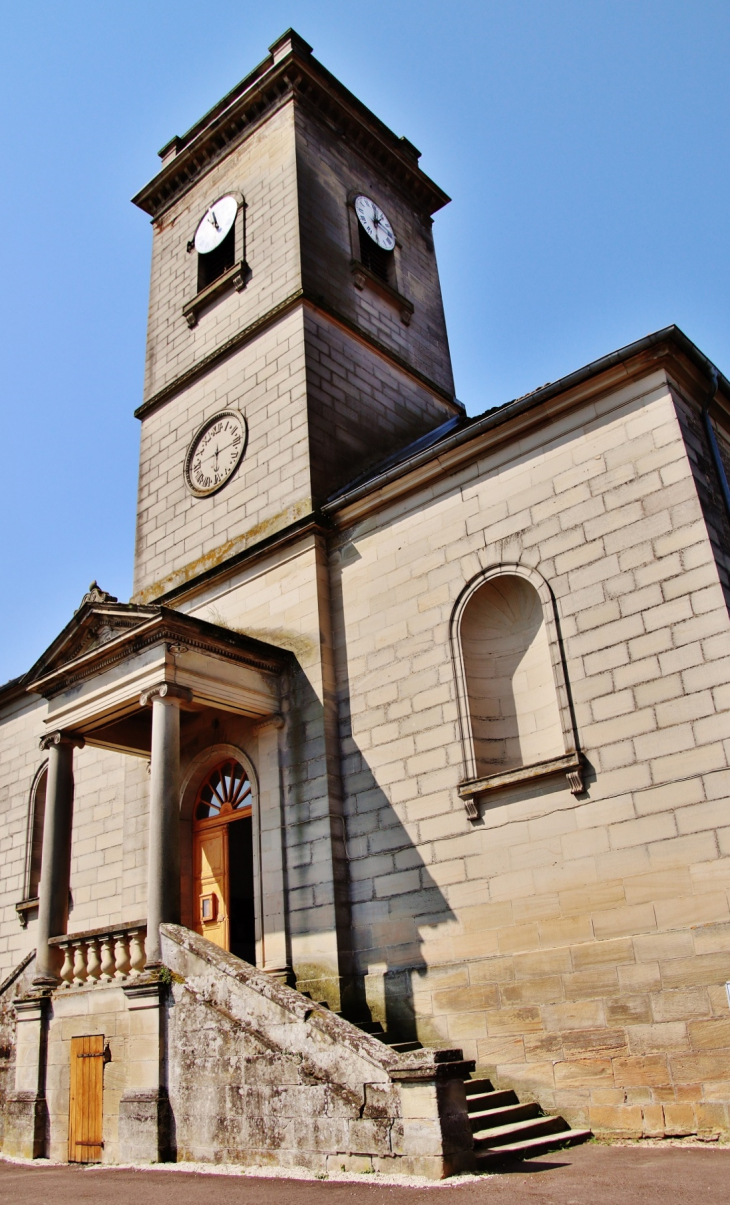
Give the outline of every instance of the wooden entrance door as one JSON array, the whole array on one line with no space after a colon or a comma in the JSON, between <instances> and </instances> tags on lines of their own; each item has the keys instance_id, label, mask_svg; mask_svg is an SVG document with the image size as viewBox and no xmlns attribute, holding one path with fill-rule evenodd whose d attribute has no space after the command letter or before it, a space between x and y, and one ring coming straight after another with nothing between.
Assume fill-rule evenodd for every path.
<instances>
[{"instance_id":1,"label":"wooden entrance door","mask_svg":"<svg viewBox=\"0 0 730 1205\"><path fill-rule=\"evenodd\" d=\"M228 827L231 823L251 816L252 806L251 786L244 767L234 759L227 759L214 769L204 781L198 793L194 814L193 841L194 927L197 932L225 950L231 949L231 901Z\"/></svg>"},{"instance_id":2,"label":"wooden entrance door","mask_svg":"<svg viewBox=\"0 0 730 1205\"><path fill-rule=\"evenodd\" d=\"M69 1162L89 1163L101 1161L102 1153L104 1035L79 1036L71 1039L69 1120Z\"/></svg>"}]
</instances>

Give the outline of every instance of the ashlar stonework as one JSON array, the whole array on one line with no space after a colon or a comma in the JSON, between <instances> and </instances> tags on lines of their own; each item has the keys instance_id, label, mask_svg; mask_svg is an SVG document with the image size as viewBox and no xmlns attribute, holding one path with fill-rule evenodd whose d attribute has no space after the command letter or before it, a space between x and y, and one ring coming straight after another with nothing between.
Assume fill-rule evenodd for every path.
<instances>
[{"instance_id":1,"label":"ashlar stonework","mask_svg":"<svg viewBox=\"0 0 730 1205\"><path fill-rule=\"evenodd\" d=\"M730 383L676 326L646 337L526 396L469 419L455 394L431 225L449 197L421 170L417 148L392 132L322 67L299 35L287 30L267 58L187 133L162 148L160 170L134 201L152 220L152 279L141 431L134 597L122 603L94 584L48 650L0 692L0 859L0 1133L5 1153L118 1162L194 1159L329 1169L397 1168L436 1177L580 1140L588 1134L730 1138ZM234 222L211 253L196 250L196 232L225 196ZM247 442L230 473L220 414L234 409ZM202 428L213 432L199 470L211 488L191 491L187 467ZM358 221L358 196L383 216L376 241ZM79 1037L102 1074L81 1074Z\"/></svg>"}]
</instances>

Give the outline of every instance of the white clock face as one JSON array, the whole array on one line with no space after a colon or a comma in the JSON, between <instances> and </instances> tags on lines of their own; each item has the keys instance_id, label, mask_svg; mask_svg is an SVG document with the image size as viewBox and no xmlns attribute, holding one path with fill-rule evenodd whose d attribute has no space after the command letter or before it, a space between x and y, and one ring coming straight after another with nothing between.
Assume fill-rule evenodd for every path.
<instances>
[{"instance_id":1,"label":"white clock face","mask_svg":"<svg viewBox=\"0 0 730 1205\"><path fill-rule=\"evenodd\" d=\"M228 410L219 413L205 423L194 436L187 453L185 465L185 475L188 486L192 493L199 497L205 497L214 493L225 485L235 472L244 454L247 441L247 425L244 416L235 410Z\"/></svg>"},{"instance_id":2,"label":"white clock face","mask_svg":"<svg viewBox=\"0 0 730 1205\"><path fill-rule=\"evenodd\" d=\"M376 203L364 195L360 195L355 200L354 205L357 216L362 226L373 241L383 250L392 251L396 243L396 238L391 225L386 216Z\"/></svg>"},{"instance_id":3,"label":"white clock face","mask_svg":"<svg viewBox=\"0 0 730 1205\"><path fill-rule=\"evenodd\" d=\"M229 232L234 223L238 207L238 202L234 196L228 195L217 200L206 212L198 225L194 238L195 249L202 255L215 249L223 240Z\"/></svg>"}]
</instances>

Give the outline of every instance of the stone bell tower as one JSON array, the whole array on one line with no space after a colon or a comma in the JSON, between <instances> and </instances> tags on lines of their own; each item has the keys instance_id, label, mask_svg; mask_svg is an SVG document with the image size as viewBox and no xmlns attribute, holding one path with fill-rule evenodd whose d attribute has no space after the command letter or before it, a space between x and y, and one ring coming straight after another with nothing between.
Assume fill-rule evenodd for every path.
<instances>
[{"instance_id":1,"label":"stone bell tower","mask_svg":"<svg viewBox=\"0 0 730 1205\"><path fill-rule=\"evenodd\" d=\"M134 199L153 219L153 248L145 396L137 412L142 427L134 603L162 603L292 652L297 662L296 698L276 739L283 783L281 833L265 839L282 843L288 878L281 908L295 981L339 1009L343 983L351 983L348 873L340 773L341 757L327 528L319 509L329 496L390 454L463 413L455 398L430 217L449 199L418 167L419 152L406 140L395 135L321 66L300 37L290 30L272 45L269 56L183 136L163 147L161 171ZM242 730L229 738L257 764L256 735Z\"/></svg>"},{"instance_id":2,"label":"stone bell tower","mask_svg":"<svg viewBox=\"0 0 730 1205\"><path fill-rule=\"evenodd\" d=\"M161 150L162 170L133 200L153 218L153 248L144 401L136 412L142 423L135 580L136 601L156 600L312 513L330 494L387 455L463 411L456 401L430 219L449 199L418 167L419 153L406 139L397 137L316 61L308 45L291 29L272 45L269 56L182 137L175 137ZM231 408L245 417L245 454L224 487L202 496L192 491L185 460L201 424ZM355 212L358 195L372 201L387 219L395 245L382 250L368 235ZM199 226L206 214L212 231L222 198L221 223L236 215L214 250L200 252Z\"/></svg>"}]
</instances>

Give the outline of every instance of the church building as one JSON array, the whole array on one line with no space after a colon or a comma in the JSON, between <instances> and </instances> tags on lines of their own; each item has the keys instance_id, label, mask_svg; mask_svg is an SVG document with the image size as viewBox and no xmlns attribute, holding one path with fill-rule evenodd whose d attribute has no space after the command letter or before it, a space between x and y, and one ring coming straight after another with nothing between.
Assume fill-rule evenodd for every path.
<instances>
[{"instance_id":1,"label":"church building","mask_svg":"<svg viewBox=\"0 0 730 1205\"><path fill-rule=\"evenodd\" d=\"M38 662L0 689L0 1148L7 1156L113 1163L197 1160L330 1171L400 1171L441 1178L598 1136L730 1138L730 383L676 326L659 331L515 400L470 418L455 396L432 224L450 198L419 167L419 150L385 126L287 30L264 60L185 134L163 147L158 173L133 199L152 222L153 246L139 472L133 597L122 602L94 583Z\"/></svg>"}]
</instances>

